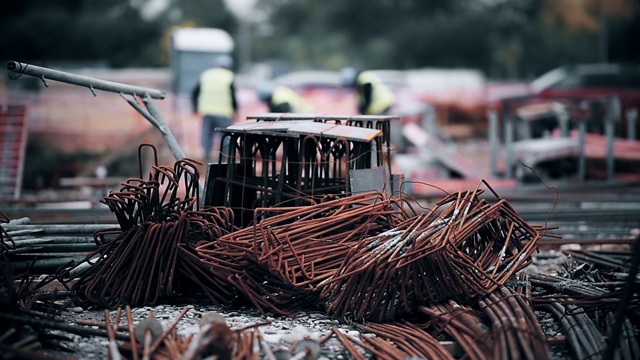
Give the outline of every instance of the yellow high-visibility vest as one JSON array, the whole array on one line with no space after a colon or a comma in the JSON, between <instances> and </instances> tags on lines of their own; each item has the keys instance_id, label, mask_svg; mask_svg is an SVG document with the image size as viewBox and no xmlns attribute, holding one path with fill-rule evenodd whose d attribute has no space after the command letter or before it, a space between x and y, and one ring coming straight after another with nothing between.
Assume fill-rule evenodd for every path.
<instances>
[{"instance_id":1,"label":"yellow high-visibility vest","mask_svg":"<svg viewBox=\"0 0 640 360\"><path fill-rule=\"evenodd\" d=\"M372 87L371 102L364 112L367 115L377 115L382 113L394 103L395 97L392 91L374 74L367 71L362 71L356 80L358 87L367 83L371 83ZM359 101L363 101L363 94L359 93Z\"/></svg>"},{"instance_id":2,"label":"yellow high-visibility vest","mask_svg":"<svg viewBox=\"0 0 640 360\"><path fill-rule=\"evenodd\" d=\"M234 80L234 74L231 70L223 68L213 68L204 71L200 78L200 93L198 99L197 111L201 115L210 115L233 116L234 112L232 101L231 86Z\"/></svg>"},{"instance_id":3,"label":"yellow high-visibility vest","mask_svg":"<svg viewBox=\"0 0 640 360\"><path fill-rule=\"evenodd\" d=\"M275 104L289 103L292 112L303 113L308 112L312 112L312 108L308 102L297 93L291 89L286 87L278 86L273 90L271 101L274 105Z\"/></svg>"}]
</instances>

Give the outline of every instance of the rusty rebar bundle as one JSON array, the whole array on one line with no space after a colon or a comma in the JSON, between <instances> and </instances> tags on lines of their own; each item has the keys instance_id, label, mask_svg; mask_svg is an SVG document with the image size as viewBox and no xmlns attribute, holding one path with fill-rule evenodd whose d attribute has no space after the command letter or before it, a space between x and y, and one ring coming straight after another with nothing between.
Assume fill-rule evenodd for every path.
<instances>
[{"instance_id":1,"label":"rusty rebar bundle","mask_svg":"<svg viewBox=\"0 0 640 360\"><path fill-rule=\"evenodd\" d=\"M387 231L361 240L358 244L345 258L336 275L322 283L322 298L327 302L327 312L339 318L382 322L395 320L403 312L414 312L418 305L439 303L452 299L465 302L487 295L502 285L519 270L531 263L531 254L535 251L539 233L522 219L505 199L501 199L492 205L479 197L483 190L477 188L473 191L461 192L447 196L428 213L415 216Z\"/></svg>"},{"instance_id":2,"label":"rusty rebar bundle","mask_svg":"<svg viewBox=\"0 0 640 360\"><path fill-rule=\"evenodd\" d=\"M546 338L529 302L522 296L513 292L508 287L503 287L478 301L480 307L490 321L493 338L493 359L550 359L550 354Z\"/></svg>"},{"instance_id":3,"label":"rusty rebar bundle","mask_svg":"<svg viewBox=\"0 0 640 360\"><path fill-rule=\"evenodd\" d=\"M292 311L315 304L319 305L320 284L334 275L339 269L345 256L363 239L387 230L415 215L415 211L396 200L385 199L381 194L372 192L329 201L309 206L282 208L259 208L255 210L255 219L264 218L259 222L254 220L254 225L223 236L218 241L199 245L196 250L202 261L218 279L225 277L229 283L262 312L271 311L280 314L288 314ZM223 289L225 284L219 284Z\"/></svg>"},{"instance_id":4,"label":"rusty rebar bundle","mask_svg":"<svg viewBox=\"0 0 640 360\"><path fill-rule=\"evenodd\" d=\"M429 306L419 306L418 311L431 319L424 325L433 330L432 334L437 335L443 333L449 336L460 346L461 356L471 359L546 359L550 358L549 348L541 325L532 309L530 298L530 283L524 274L518 274L515 279L510 280L507 285L502 287L482 298L473 307L461 305L452 300L445 304L437 304Z\"/></svg>"},{"instance_id":5,"label":"rusty rebar bundle","mask_svg":"<svg viewBox=\"0 0 640 360\"><path fill-rule=\"evenodd\" d=\"M215 294L231 286L262 312L270 311L285 315L302 307L323 306L328 314L344 319L375 321L393 321L403 313L414 311L419 305L439 303L451 299L468 301L491 293L530 262L539 234L537 230L523 221L509 204L502 199L492 205L480 198L483 190L477 189L450 195L428 213L417 215L414 210L395 199L387 199L375 192L356 195L308 206L285 208L259 208L254 211L254 225L222 236L217 241L202 244L195 249L203 268L209 270L208 283L214 287L207 290L207 294Z\"/></svg>"},{"instance_id":6,"label":"rusty rebar bundle","mask_svg":"<svg viewBox=\"0 0 640 360\"><path fill-rule=\"evenodd\" d=\"M407 322L396 322L392 323L372 323L368 325L355 325L372 336L361 336L359 339L345 334L334 328L333 333L353 359L363 360L368 358L381 359L409 359L413 358L446 359L454 360L453 355L432 335L414 324Z\"/></svg>"},{"instance_id":7,"label":"rusty rebar bundle","mask_svg":"<svg viewBox=\"0 0 640 360\"><path fill-rule=\"evenodd\" d=\"M478 311L466 306L461 305L452 300L445 304L437 304L429 306L419 306L417 311L430 317L429 326L434 328L434 335L444 333L450 336L460 347L465 356L472 360L480 360L493 358L493 347L491 342L490 333L485 329L487 328L482 320Z\"/></svg>"},{"instance_id":8,"label":"rusty rebar bundle","mask_svg":"<svg viewBox=\"0 0 640 360\"><path fill-rule=\"evenodd\" d=\"M107 235L112 235L114 230L97 231L94 236L99 248L87 256L85 261L68 269L69 274L79 266L86 265L77 275L78 279L72 289L84 300L109 307L121 304L138 305L155 304L159 299L174 296L182 289L200 285L191 279L194 266L192 257L188 255L199 241L209 242L233 230L233 214L228 208L211 208L200 210L197 161L185 158L176 162L173 168L157 165L157 156L154 148L155 163L147 181L142 179L142 148L147 145L142 144L139 149L141 178L127 180L119 191L112 191L102 200L114 213L122 230L115 239L107 239Z\"/></svg>"}]
</instances>

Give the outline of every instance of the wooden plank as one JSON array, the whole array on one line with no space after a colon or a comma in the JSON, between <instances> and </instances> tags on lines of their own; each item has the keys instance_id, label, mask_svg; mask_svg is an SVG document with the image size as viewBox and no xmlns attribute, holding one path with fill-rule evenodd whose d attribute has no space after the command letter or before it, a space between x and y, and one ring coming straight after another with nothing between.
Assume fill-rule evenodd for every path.
<instances>
[{"instance_id":1,"label":"wooden plank","mask_svg":"<svg viewBox=\"0 0 640 360\"><path fill-rule=\"evenodd\" d=\"M324 132L323 135L328 135L336 137L341 137L349 140L371 142L377 137L381 136L382 132L376 129L362 128L350 126L346 126L336 125L336 126Z\"/></svg>"},{"instance_id":2,"label":"wooden plank","mask_svg":"<svg viewBox=\"0 0 640 360\"><path fill-rule=\"evenodd\" d=\"M246 118L252 120L265 121L284 121L303 120L312 121L318 118L318 114L312 113L259 113L261 114L250 115Z\"/></svg>"},{"instance_id":3,"label":"wooden plank","mask_svg":"<svg viewBox=\"0 0 640 360\"><path fill-rule=\"evenodd\" d=\"M286 123L290 125L288 131L306 135L313 134L320 134L327 131L331 128L338 125L319 122L299 121L292 121Z\"/></svg>"},{"instance_id":4,"label":"wooden plank","mask_svg":"<svg viewBox=\"0 0 640 360\"><path fill-rule=\"evenodd\" d=\"M354 141L359 141L370 142L377 137L381 135L381 131L376 129L362 128L358 127L300 120L301 121L270 121L251 123L240 123L232 125L223 130L226 132L235 132L242 131L255 133L262 132L281 132L285 131L290 134L305 135L313 135L326 136L332 138L343 138Z\"/></svg>"},{"instance_id":5,"label":"wooden plank","mask_svg":"<svg viewBox=\"0 0 640 360\"><path fill-rule=\"evenodd\" d=\"M244 122L240 123L233 124L227 127L226 130L231 131L245 131L249 132L256 131L286 131L289 127L289 123L275 122Z\"/></svg>"},{"instance_id":6,"label":"wooden plank","mask_svg":"<svg viewBox=\"0 0 640 360\"><path fill-rule=\"evenodd\" d=\"M250 115L245 118L251 120L274 121L284 121L307 120L323 122L324 121L346 121L351 120L368 122L369 121L386 121L399 120L399 116L389 115L341 115L331 114L309 113L259 113L261 114Z\"/></svg>"}]
</instances>

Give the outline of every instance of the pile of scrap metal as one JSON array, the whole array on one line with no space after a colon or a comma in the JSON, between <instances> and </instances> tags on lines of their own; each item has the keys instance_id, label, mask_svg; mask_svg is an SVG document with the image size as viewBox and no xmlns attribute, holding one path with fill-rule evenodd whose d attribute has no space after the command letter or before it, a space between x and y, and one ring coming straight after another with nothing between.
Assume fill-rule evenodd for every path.
<instances>
[{"instance_id":1,"label":"pile of scrap metal","mask_svg":"<svg viewBox=\"0 0 640 360\"><path fill-rule=\"evenodd\" d=\"M557 274L530 274L530 283L540 291L533 299L535 308L551 315L559 324L566 339L567 344L576 358L590 358L597 354L605 358L613 358L632 359L640 356L637 325L640 318L640 296L639 289L640 279L637 275L640 245L640 237L636 237L635 247L629 251L590 251L568 250L562 251L573 260L565 265Z\"/></svg>"},{"instance_id":2,"label":"pile of scrap metal","mask_svg":"<svg viewBox=\"0 0 640 360\"><path fill-rule=\"evenodd\" d=\"M219 147L224 150L216 163L208 164L203 199L206 206L222 206L232 208L236 217L236 226L247 227L253 219L253 210L258 207L290 206L307 205L323 201L328 197L338 197L353 191L351 177L368 170L378 169L386 172L381 180L387 189L393 191L394 182L390 164L390 122L399 120L397 116L375 116L371 115L345 116L291 113L292 114L269 113L247 117L255 121L242 122L218 129L223 134Z\"/></svg>"},{"instance_id":3,"label":"pile of scrap metal","mask_svg":"<svg viewBox=\"0 0 640 360\"><path fill-rule=\"evenodd\" d=\"M98 248L83 261L68 268L66 273L69 278L79 278L73 285L73 290L84 300L107 307L113 307L123 303L135 306L157 303L161 299L167 299L188 289L195 272L200 270L193 260L196 244L201 241L210 241L234 230L233 213L229 208L212 208L200 209L198 162L187 158L177 161L173 168L157 164L157 151L153 146L142 144L139 149L139 159L142 164L142 149L147 145L153 150L155 164L147 180L142 179L142 165L140 165L141 177L127 180L119 191L111 191L102 201L114 212L120 226L115 239L107 239L114 234L114 229L95 232Z\"/></svg>"},{"instance_id":4,"label":"pile of scrap metal","mask_svg":"<svg viewBox=\"0 0 640 360\"><path fill-rule=\"evenodd\" d=\"M0 350L3 358L31 358L35 359L42 358L39 349L45 348L66 351L62 341L68 341L73 340L63 335L46 332L38 332L39 326L43 325L42 320L37 320L43 315L54 316L73 304L71 292L60 292L48 293L40 291L48 284L55 281L55 277L48 277L39 281L29 274L34 266L28 266L21 271L11 259L11 252L20 246L1 225L0 227L0 321L3 325L0 331ZM9 218L0 210L0 223L6 224L10 222ZM11 321L16 316L27 320L20 322ZM33 259L30 264L34 264Z\"/></svg>"},{"instance_id":5,"label":"pile of scrap metal","mask_svg":"<svg viewBox=\"0 0 640 360\"><path fill-rule=\"evenodd\" d=\"M233 211L225 207L200 207L197 162L184 158L171 167L157 165L157 159L147 180L132 178L103 199L117 217L120 229L108 229L95 232L97 248L82 261L56 272L55 278L67 286L75 303L115 308L151 305L179 298L186 294L204 293L213 303L227 307L254 306L265 314L294 315L297 310L314 309L356 326L372 336L354 337L336 330L316 343L289 349L287 355L296 358L314 358L326 338L335 336L353 358L490 358L551 359L550 342L536 314L544 311L558 319L568 345L576 358L599 358L608 348L600 329L615 335L615 305L623 296L620 281L584 285L585 279L553 279L525 275L521 270L531 263L539 239L546 234L544 228L526 223L506 200L499 197L487 183L480 183L475 189L445 196L433 209L418 209L404 198L386 197L380 192L368 192L329 199L305 206L255 208L251 226L235 228ZM169 329L154 332L151 320L134 326L129 316L125 326L105 312L104 330L92 335L108 337L112 359L129 353L132 357L196 359L205 353L223 358L244 359L274 355L261 339L258 325L233 331L237 336L228 336L229 328L205 319L199 336L184 338L175 333L177 318ZM40 319L35 320L11 313L24 310L25 300L35 294L16 296L12 277L3 274L1 294L4 307L0 319L9 324L38 324L38 328L82 332L86 330ZM633 322L625 318L623 335L611 342L622 359L639 358ZM3 270L10 269L6 253L16 245L3 230L1 259ZM25 348L8 345L13 333L0 334L0 348L19 354ZM625 315L637 314L638 293L633 293ZM491 203L482 197L484 184L498 200ZM214 346L215 340L229 339L222 348ZM443 340L454 341L456 349L446 348ZM609 319L603 327L592 319ZM136 337L135 327L141 327L142 335Z\"/></svg>"},{"instance_id":6,"label":"pile of scrap metal","mask_svg":"<svg viewBox=\"0 0 640 360\"><path fill-rule=\"evenodd\" d=\"M455 203L449 213L435 210L422 217L401 201L384 199L379 193L368 193L306 207L258 209L262 212L277 212L252 227L223 234L210 232L203 236L200 226L191 231L183 213L189 213L191 201L180 201L170 197L169 204L187 205L179 215L173 214L175 207L147 203L146 199L160 199L157 183L140 185L136 186L127 185L121 192L110 194L104 201L118 201L112 207L117 214L123 235L99 246L98 250L86 259L95 262L86 271L77 273L79 278L73 289L83 299L105 306L133 302L148 304L172 294L163 285L173 283L154 266L160 264L167 274L181 273L180 267L165 269L172 256L176 264L182 263L175 249L188 244L190 238L205 240L195 250L201 263L209 266L207 272L219 282L199 282L206 294L225 294L225 289L235 288L227 303L237 302L243 296L262 310L266 309L284 314L297 309L340 301L343 307L361 306L358 311L362 320L375 320L379 325L361 325L362 330L377 333L383 339L386 333L401 334L424 350L449 356L446 349L429 332L414 325L395 323L401 312L408 312L437 298L436 292L417 297L405 291L422 286L444 290L418 271L427 263L420 260L434 254L431 267L452 275L461 270L457 291L450 295L466 299L486 294L487 290L472 284L481 277L473 272L492 271L496 279L489 289L506 280L504 273L510 273L526 264L535 245L509 247L503 239L492 239L485 248L488 252L494 245L504 250L505 258L485 255L480 264L488 269L456 269L456 264L435 267L439 261L468 256L467 267L482 252L470 253L469 243L454 251L455 243L440 247L434 240L449 232L447 223L455 224L464 233L474 232L462 224L463 217L482 226L483 222L478 217L493 223L495 230L499 230L499 221L506 221L509 211L499 214L477 198L481 191L470 192L444 200L443 204ZM360 278L351 268L352 264L379 264L388 260L379 254L398 258L401 262L379 271L381 278L371 275ZM399 355L412 348L386 349L382 340L365 345L346 335L335 332L346 347L363 346L374 354L392 351ZM352 287L359 291L352 298L323 293L322 289L341 288L339 281L343 278L361 282ZM536 235L534 229L524 230L507 220L514 238L506 240L519 245L529 234ZM371 309L378 305L389 306L398 303L392 298L380 300L384 294L393 294L404 303L399 307L379 312L385 317L376 318ZM414 284L398 281L395 265L410 265L415 262L417 266L409 266L399 276L423 282ZM166 227L165 232L147 230L146 236L128 235L152 228L156 221ZM176 180L175 173L163 168L164 179ZM152 275L131 280L127 277L141 273ZM424 251L418 251L429 243L437 244ZM158 347L147 343L144 352ZM159 176L151 176L149 183L157 181ZM173 194L176 189L169 186L166 191ZM421 237L422 233L431 233L433 237ZM159 249L153 256L148 256L153 249ZM181 236L168 236L176 231ZM362 267L365 273L374 270ZM115 342L113 333L107 335ZM165 235L156 238L153 233ZM534 236L529 243L536 244ZM353 278L344 274L353 272ZM170 230L175 227L184 231Z\"/></svg>"},{"instance_id":7,"label":"pile of scrap metal","mask_svg":"<svg viewBox=\"0 0 640 360\"><path fill-rule=\"evenodd\" d=\"M226 235L216 241L199 246L197 250L214 273L221 273L246 297L259 308L281 314L287 314L311 303L324 308L328 313L342 319L373 321L392 321L426 303L435 303L452 299L467 301L489 294L530 262L539 234L534 228L521 221L505 200L492 205L479 198L482 191L478 189L448 196L440 202L439 206L424 214L417 214L408 203L382 197L380 193L364 193L305 207L256 209L256 218L264 212L282 212L266 218L255 225Z\"/></svg>"}]
</instances>

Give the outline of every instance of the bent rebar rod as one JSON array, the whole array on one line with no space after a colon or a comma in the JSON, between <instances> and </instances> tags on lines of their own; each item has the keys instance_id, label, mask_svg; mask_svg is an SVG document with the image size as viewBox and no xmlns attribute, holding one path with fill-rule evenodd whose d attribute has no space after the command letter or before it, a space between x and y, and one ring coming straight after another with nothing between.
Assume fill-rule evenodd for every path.
<instances>
[{"instance_id":1,"label":"bent rebar rod","mask_svg":"<svg viewBox=\"0 0 640 360\"><path fill-rule=\"evenodd\" d=\"M151 99L164 99L166 95L162 91L155 89L114 82L94 78L65 72L14 61L9 61L7 65L8 71L40 78L47 87L46 79L87 87L95 94L94 89L140 97L147 108L148 112L144 111L141 106L133 106L132 103L125 98L129 103L133 107L155 127L159 130L175 158L179 160L185 157L184 153L173 134L167 125L155 104Z\"/></svg>"}]
</instances>

